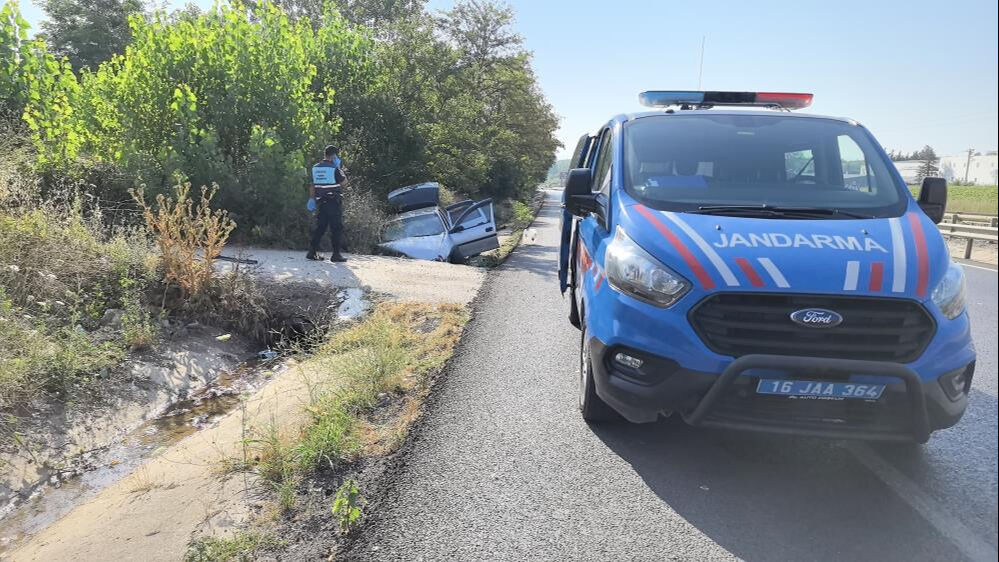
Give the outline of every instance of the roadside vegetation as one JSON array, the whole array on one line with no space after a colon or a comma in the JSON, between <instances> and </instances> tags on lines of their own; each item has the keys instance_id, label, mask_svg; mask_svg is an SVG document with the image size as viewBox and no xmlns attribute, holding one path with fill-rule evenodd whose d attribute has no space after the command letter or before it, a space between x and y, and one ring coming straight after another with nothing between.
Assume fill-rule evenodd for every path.
<instances>
[{"instance_id":1,"label":"roadside vegetation","mask_svg":"<svg viewBox=\"0 0 999 562\"><path fill-rule=\"evenodd\" d=\"M947 212L992 215L999 213L999 188L995 186L963 186L950 184L948 188ZM918 198L920 185L911 185L909 190Z\"/></svg>"},{"instance_id":2,"label":"roadside vegetation","mask_svg":"<svg viewBox=\"0 0 999 562\"><path fill-rule=\"evenodd\" d=\"M453 352L468 318L468 312L462 306L403 303L381 303L369 316L349 327L325 337L296 368L312 380L304 423L290 428L287 420L272 420L263 426L246 428L241 457L226 459L222 472L249 472L257 475L262 483L272 491L277 515L286 516L307 508L303 503L303 490L310 490L316 480L335 486L336 494L326 499L325 507L312 514L337 533L347 534L362 520L365 504L363 492L349 475L352 467L363 459L390 454L401 445L429 390L434 375L439 373Z\"/></svg>"},{"instance_id":3,"label":"roadside vegetation","mask_svg":"<svg viewBox=\"0 0 999 562\"><path fill-rule=\"evenodd\" d=\"M228 239L297 246L305 243L310 218L304 209L307 180L305 169L327 142L341 145L351 179L345 218L349 249L361 253L376 245L385 193L401 184L430 179L468 197L493 197L515 225L526 221L525 206L553 160L557 120L538 88L520 37L511 31L512 10L489 1L459 2L451 10L432 15L418 2L221 2L211 10L153 11L132 0L97 5L79 0L44 1L50 17L40 35L34 37L15 0L6 0L0 10L0 148L5 155L0 171L0 311L4 341L0 354L0 406L5 408L40 395L66 397L79 382L91 381L121 363L128 353L154 346L160 324L170 315L216 322L259 338L263 329L260 293L245 276L211 280L211 261Z\"/></svg>"},{"instance_id":4,"label":"roadside vegetation","mask_svg":"<svg viewBox=\"0 0 999 562\"><path fill-rule=\"evenodd\" d=\"M304 245L308 227L306 166L319 159L324 144L340 145L350 180L345 211L350 250L362 252L374 247L387 192L403 184L432 180L475 198L526 199L544 178L558 143L554 136L558 120L539 91L520 37L510 31L513 11L491 2L467 1L434 16L418 2L397 2L332 0L325 2L223 2L204 12L192 7L176 12L135 10L135 2L111 2L129 24L89 30L60 29L80 21L103 21L103 6L75 0L49 1L67 17L50 20L44 33L56 43L53 49L41 39L32 39L14 0L6 0L0 20L0 51L15 55L0 68L0 97L3 113L20 119L45 188L59 178L83 179L91 185L88 192L116 205L130 203L129 190L143 184L151 199L181 183L219 186L213 204L227 210L238 225L234 238L252 243ZM115 52L86 52L93 43L116 46Z\"/></svg>"}]
</instances>

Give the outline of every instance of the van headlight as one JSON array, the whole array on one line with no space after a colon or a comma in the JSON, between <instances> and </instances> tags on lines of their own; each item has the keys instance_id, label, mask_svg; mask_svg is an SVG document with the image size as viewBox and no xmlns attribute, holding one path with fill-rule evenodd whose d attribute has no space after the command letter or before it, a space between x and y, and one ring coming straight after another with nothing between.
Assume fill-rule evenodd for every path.
<instances>
[{"instance_id":1,"label":"van headlight","mask_svg":"<svg viewBox=\"0 0 999 562\"><path fill-rule=\"evenodd\" d=\"M618 226L613 241L608 245L605 255L605 267L608 281L616 290L642 301L660 307L669 307L690 290L690 282L658 261L628 237L622 229Z\"/></svg>"},{"instance_id":2,"label":"van headlight","mask_svg":"<svg viewBox=\"0 0 999 562\"><path fill-rule=\"evenodd\" d=\"M965 309L965 276L962 267L951 262L945 274L932 292L931 299L945 317L949 319L953 319L960 315Z\"/></svg>"}]
</instances>

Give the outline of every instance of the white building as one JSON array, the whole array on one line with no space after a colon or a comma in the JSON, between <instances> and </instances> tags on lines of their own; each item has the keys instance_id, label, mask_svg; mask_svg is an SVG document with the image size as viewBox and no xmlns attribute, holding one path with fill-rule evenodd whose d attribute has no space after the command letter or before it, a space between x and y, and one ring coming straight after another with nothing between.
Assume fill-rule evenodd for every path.
<instances>
[{"instance_id":1,"label":"white building","mask_svg":"<svg viewBox=\"0 0 999 562\"><path fill-rule=\"evenodd\" d=\"M950 182L954 181L967 182L976 185L997 185L997 175L999 175L999 155L993 150L983 153L974 153L969 157L967 152L959 155L942 157L938 165L941 176L946 178Z\"/></svg>"},{"instance_id":2,"label":"white building","mask_svg":"<svg viewBox=\"0 0 999 562\"><path fill-rule=\"evenodd\" d=\"M922 161L912 160L907 160L903 161L898 161L892 162L896 167L903 178L906 184L912 185L916 183L919 169L922 165Z\"/></svg>"}]
</instances>

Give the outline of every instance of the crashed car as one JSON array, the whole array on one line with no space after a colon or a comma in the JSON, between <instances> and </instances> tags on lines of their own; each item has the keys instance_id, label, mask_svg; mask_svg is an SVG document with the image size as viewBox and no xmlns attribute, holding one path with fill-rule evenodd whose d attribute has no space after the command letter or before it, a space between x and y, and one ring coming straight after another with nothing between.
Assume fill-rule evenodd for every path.
<instances>
[{"instance_id":1,"label":"crashed car","mask_svg":"<svg viewBox=\"0 0 999 562\"><path fill-rule=\"evenodd\" d=\"M401 212L383 226L380 248L385 253L425 260L463 263L470 258L499 247L492 200L487 199L476 202L467 200L441 208L438 203L439 184L430 182L399 188L391 192L388 197L390 205Z\"/></svg>"}]
</instances>

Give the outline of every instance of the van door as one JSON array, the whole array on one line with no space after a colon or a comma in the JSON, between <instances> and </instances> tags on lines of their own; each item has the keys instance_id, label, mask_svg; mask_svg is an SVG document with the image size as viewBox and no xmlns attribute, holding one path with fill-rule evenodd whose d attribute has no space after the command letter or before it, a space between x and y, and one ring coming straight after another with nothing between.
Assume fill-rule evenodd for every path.
<instances>
[{"instance_id":1,"label":"van door","mask_svg":"<svg viewBox=\"0 0 999 562\"><path fill-rule=\"evenodd\" d=\"M570 256L574 254L573 234L575 223L574 217L565 210L564 191L563 193L561 220L561 239L559 259L559 268L558 272L561 292L564 293L568 287ZM589 153L594 143L595 138L587 134L582 136L579 140L569 163L569 169L587 167Z\"/></svg>"},{"instance_id":2,"label":"van door","mask_svg":"<svg viewBox=\"0 0 999 562\"><path fill-rule=\"evenodd\" d=\"M469 206L460 213L453 221L448 235L452 246L449 256L449 261L456 262L461 262L484 252L497 249L499 245L494 216L492 199L485 199Z\"/></svg>"}]
</instances>

